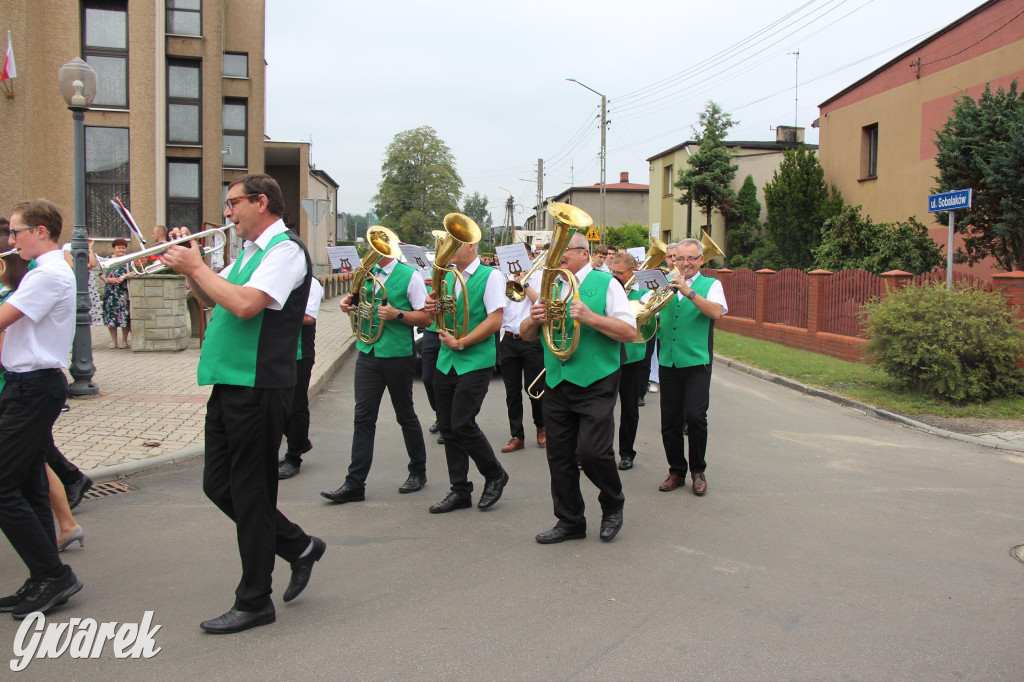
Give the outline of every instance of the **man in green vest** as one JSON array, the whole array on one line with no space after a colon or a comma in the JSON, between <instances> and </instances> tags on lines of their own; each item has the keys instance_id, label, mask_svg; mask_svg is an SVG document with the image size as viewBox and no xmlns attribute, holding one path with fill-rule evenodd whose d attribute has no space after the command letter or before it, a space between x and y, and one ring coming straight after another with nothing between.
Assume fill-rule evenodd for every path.
<instances>
[{"instance_id":1,"label":"man in green vest","mask_svg":"<svg viewBox=\"0 0 1024 682\"><path fill-rule=\"evenodd\" d=\"M660 491L671 491L685 484L688 463L684 453L684 438L689 440L689 467L694 495L704 495L707 489L705 456L707 441L707 414L713 355L713 323L728 312L723 288L718 280L701 275L700 268L703 263L703 252L700 240L689 238L681 241L676 248L675 264L681 271L670 281L677 293L661 311L658 335L658 359L660 366L662 440L669 466L669 475L659 487Z\"/></svg>"},{"instance_id":2,"label":"man in green vest","mask_svg":"<svg viewBox=\"0 0 1024 682\"><path fill-rule=\"evenodd\" d=\"M468 480L469 460L473 460L486 481L477 507L482 510L490 509L501 496L509 477L495 456L491 446L476 420L493 374L496 358L496 345L493 337L501 325L505 300L505 281L498 270L481 264L475 244L464 244L450 261L461 273L466 283L466 292L462 290L453 273L446 274L447 289L456 299L456 326L461 326L463 319L463 300L468 300L469 318L465 336L457 337L448 330L439 330L440 348L435 371L434 386L439 429L444 439L451 489L445 499L429 507L429 512L439 514L470 507L473 483ZM431 314L438 308L432 297L427 303L427 309ZM439 283L433 282L435 291L440 290Z\"/></svg>"},{"instance_id":3,"label":"man in green vest","mask_svg":"<svg viewBox=\"0 0 1024 682\"><path fill-rule=\"evenodd\" d=\"M621 354L621 372L618 391L620 418L618 434L619 470L631 470L637 453L634 446L639 422L639 401L642 390L647 385L650 364L645 362L646 342L638 343L623 343ZM637 265L636 259L624 250L615 256L610 265L611 273L622 286L632 277ZM630 301L641 301L650 293L646 290L641 290L635 282L626 293ZM657 324L653 320L650 324Z\"/></svg>"},{"instance_id":4,"label":"man in green vest","mask_svg":"<svg viewBox=\"0 0 1024 682\"><path fill-rule=\"evenodd\" d=\"M614 455L614 409L619 381L621 344L631 342L636 334L635 319L623 287L613 281L611 274L593 270L590 264L588 242L582 233L577 232L570 239L561 259L561 267L572 273L579 282L579 299L571 302L566 323L568 329L577 321L580 339L577 349L566 361L559 360L545 343L545 380L547 385L543 406L547 437L547 451L555 516L558 520L555 527L536 536L537 543L550 544L586 536L585 506L579 483L580 469L598 487L602 516L600 536L603 541L611 541L622 527L624 497ZM542 325L548 323L543 297L530 308L530 315L521 322L520 333L526 339L537 338ZM545 298L550 292L540 292Z\"/></svg>"},{"instance_id":5,"label":"man in green vest","mask_svg":"<svg viewBox=\"0 0 1024 682\"><path fill-rule=\"evenodd\" d=\"M185 245L173 246L163 258L164 263L185 276L193 292L209 307L216 306L204 339L198 369L198 384L212 386L205 423L205 462L203 488L208 498L236 523L242 573L233 607L221 616L200 623L203 630L219 634L233 633L276 621L271 591L275 554L291 563L291 579L282 599L287 603L297 597L308 583L315 562L323 556L326 546L322 540L308 535L277 509L278 477L277 456L295 385L299 335L310 286L312 266L304 244L283 223L284 200L277 182L265 174L250 174L233 181L227 191L224 215L244 241L242 254L218 275L203 263L199 249ZM186 227L172 231L172 237L188 235Z\"/></svg>"},{"instance_id":6,"label":"man in green vest","mask_svg":"<svg viewBox=\"0 0 1024 682\"><path fill-rule=\"evenodd\" d=\"M365 500L365 484L372 463L377 417L385 389L390 395L409 458L408 479L397 489L401 493L411 493L422 489L426 482L426 454L423 433L413 404L413 379L415 372L413 340L413 326L429 326L432 317L422 309L427 295L423 278L415 268L391 258L382 258L374 267L374 275L384 286L386 296L374 312L372 328L384 324L379 340L370 344L357 339L358 357L356 363L354 382L355 403L351 461L346 479L338 489L321 492L322 496L338 504ZM364 302L373 299L375 283L368 277L359 293ZM352 293L342 299L340 305L344 312L351 314L356 310ZM364 332L368 333L372 325L367 321L362 323Z\"/></svg>"}]
</instances>

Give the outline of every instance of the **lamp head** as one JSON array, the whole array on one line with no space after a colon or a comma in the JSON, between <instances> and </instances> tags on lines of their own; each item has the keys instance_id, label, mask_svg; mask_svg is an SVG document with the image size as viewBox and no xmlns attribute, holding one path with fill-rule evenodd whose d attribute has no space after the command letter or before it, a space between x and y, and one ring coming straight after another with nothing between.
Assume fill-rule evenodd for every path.
<instances>
[{"instance_id":1,"label":"lamp head","mask_svg":"<svg viewBox=\"0 0 1024 682\"><path fill-rule=\"evenodd\" d=\"M97 89L97 75L95 70L80 58L75 57L59 69L58 79L61 95L69 107L78 108L86 108L90 106L96 95Z\"/></svg>"}]
</instances>

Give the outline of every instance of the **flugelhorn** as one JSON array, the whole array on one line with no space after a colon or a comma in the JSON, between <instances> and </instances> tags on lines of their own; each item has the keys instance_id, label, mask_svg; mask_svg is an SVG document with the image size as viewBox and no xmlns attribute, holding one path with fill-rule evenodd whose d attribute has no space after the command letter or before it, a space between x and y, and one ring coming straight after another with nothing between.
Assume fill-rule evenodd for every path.
<instances>
[{"instance_id":1,"label":"flugelhorn","mask_svg":"<svg viewBox=\"0 0 1024 682\"><path fill-rule=\"evenodd\" d=\"M436 249L432 273L432 293L437 303L437 310L434 317L436 329L458 338L467 335L469 328L469 297L465 294L466 282L458 267L449 264L462 245L478 243L481 238L481 232L476 222L467 216L457 213L448 213L444 219L444 232L442 236L439 230L433 232L436 238ZM458 321L454 286L450 287L445 277L451 271L463 290L462 303L462 323Z\"/></svg>"},{"instance_id":2,"label":"flugelhorn","mask_svg":"<svg viewBox=\"0 0 1024 682\"><path fill-rule=\"evenodd\" d=\"M349 314L353 332L360 341L369 344L375 343L383 335L384 323L376 316L378 306L387 304L387 295L385 284L373 274L372 269L382 258L398 258L401 254L398 237L392 230L380 225L368 227L366 240L368 248L353 276L351 289L353 293L352 303L357 309ZM368 282L373 284L369 291L364 291L364 287Z\"/></svg>"},{"instance_id":3,"label":"flugelhorn","mask_svg":"<svg viewBox=\"0 0 1024 682\"><path fill-rule=\"evenodd\" d=\"M124 265L128 265L130 276L141 276L157 274L169 269L158 259L173 246L186 244L191 241L212 237L215 245L206 249L200 247L202 256L223 247L227 239L225 233L234 226L228 225L205 230L174 239L137 252L128 253L123 256L106 258L97 255L96 259L102 274L107 275L111 271Z\"/></svg>"},{"instance_id":4,"label":"flugelhorn","mask_svg":"<svg viewBox=\"0 0 1024 682\"><path fill-rule=\"evenodd\" d=\"M6 257L14 255L18 252L16 248L10 250L6 252L0 253L0 275L3 275L6 271L7 267L6 262Z\"/></svg>"}]
</instances>

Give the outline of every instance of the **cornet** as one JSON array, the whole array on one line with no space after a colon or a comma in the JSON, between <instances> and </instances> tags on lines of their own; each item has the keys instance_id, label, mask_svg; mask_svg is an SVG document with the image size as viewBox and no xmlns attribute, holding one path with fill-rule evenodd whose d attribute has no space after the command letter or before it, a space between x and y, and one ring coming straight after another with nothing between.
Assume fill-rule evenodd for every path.
<instances>
[{"instance_id":1,"label":"cornet","mask_svg":"<svg viewBox=\"0 0 1024 682\"><path fill-rule=\"evenodd\" d=\"M111 271L124 265L128 265L130 276L141 276L157 274L170 269L165 266L158 258L173 246L185 244L191 241L213 236L214 244L210 249L201 249L202 255L222 248L226 242L227 238L225 234L233 225L228 225L206 230L156 245L147 249L117 257L105 258L97 255L96 258L101 271L105 276Z\"/></svg>"},{"instance_id":2,"label":"cornet","mask_svg":"<svg viewBox=\"0 0 1024 682\"><path fill-rule=\"evenodd\" d=\"M444 219L444 234L437 231L432 232L436 238L436 250L432 273L432 293L437 303L437 310L434 317L437 330L459 338L466 335L469 329L469 298L466 294L466 282L458 267L449 264L462 245L478 243L481 238L481 232L476 222L467 216L457 213L448 213ZM458 322L454 285L450 288L445 275L452 272L462 288L462 323Z\"/></svg>"},{"instance_id":3,"label":"cornet","mask_svg":"<svg viewBox=\"0 0 1024 682\"><path fill-rule=\"evenodd\" d=\"M398 235L384 226L375 225L368 228L366 241L368 248L353 276L351 288L353 292L352 304L357 308L349 314L353 332L362 343L372 344L379 340L384 330L384 323L375 315L380 304L386 305L387 295L385 284L372 273L372 269L382 258L398 258L401 254ZM363 291L366 283L373 283L369 291Z\"/></svg>"}]
</instances>

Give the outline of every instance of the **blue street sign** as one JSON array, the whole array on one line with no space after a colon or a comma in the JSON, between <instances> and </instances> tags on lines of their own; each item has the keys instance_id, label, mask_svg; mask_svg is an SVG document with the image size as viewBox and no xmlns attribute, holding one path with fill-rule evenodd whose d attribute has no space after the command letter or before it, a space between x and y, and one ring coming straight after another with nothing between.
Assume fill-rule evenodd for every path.
<instances>
[{"instance_id":1,"label":"blue street sign","mask_svg":"<svg viewBox=\"0 0 1024 682\"><path fill-rule=\"evenodd\" d=\"M972 189L963 189L929 196L928 201L929 213L945 211L951 211L959 209L970 208L972 199Z\"/></svg>"}]
</instances>

